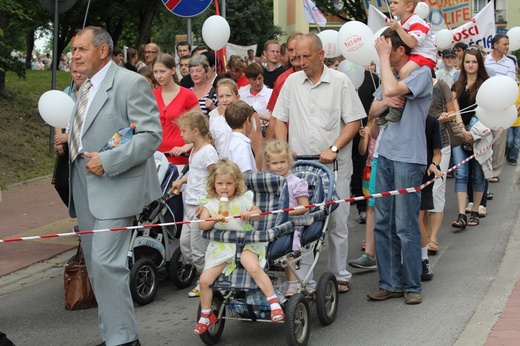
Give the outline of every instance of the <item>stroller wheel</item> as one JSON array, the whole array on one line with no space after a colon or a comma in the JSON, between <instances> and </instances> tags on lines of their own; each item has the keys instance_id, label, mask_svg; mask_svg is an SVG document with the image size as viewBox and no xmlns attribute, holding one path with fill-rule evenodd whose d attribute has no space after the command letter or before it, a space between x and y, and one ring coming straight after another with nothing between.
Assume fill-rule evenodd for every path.
<instances>
[{"instance_id":1,"label":"stroller wheel","mask_svg":"<svg viewBox=\"0 0 520 346\"><path fill-rule=\"evenodd\" d=\"M146 305L153 301L157 293L159 281L156 265L153 261L147 258L141 258L132 266L130 274L130 288L133 300L140 305Z\"/></svg>"},{"instance_id":2,"label":"stroller wheel","mask_svg":"<svg viewBox=\"0 0 520 346\"><path fill-rule=\"evenodd\" d=\"M180 247L178 247L174 252L171 259L170 264L170 277L173 283L180 289L186 288L190 286L193 282L195 278L196 274L196 269L194 265L188 262L181 252Z\"/></svg>"},{"instance_id":3,"label":"stroller wheel","mask_svg":"<svg viewBox=\"0 0 520 346\"><path fill-rule=\"evenodd\" d=\"M337 280L334 274L327 272L322 275L318 283L316 295L316 302L317 314L320 321L323 325L329 325L334 322L337 313L339 300L338 299L338 293Z\"/></svg>"},{"instance_id":4,"label":"stroller wheel","mask_svg":"<svg viewBox=\"0 0 520 346\"><path fill-rule=\"evenodd\" d=\"M307 345L310 335L310 313L309 304L304 295L297 293L290 298L285 309L285 331L287 344L293 346L300 346Z\"/></svg>"},{"instance_id":5,"label":"stroller wheel","mask_svg":"<svg viewBox=\"0 0 520 346\"><path fill-rule=\"evenodd\" d=\"M221 336L223 332L225 325L225 318L221 318L225 316L225 306L223 305L224 299L221 292L217 290L213 290L213 296L212 309L215 315L219 317L220 310L223 309L222 315L220 319L214 324L209 327L207 331L199 336L201 340L207 345L213 345L219 342ZM197 321L199 320L201 311L201 307L199 303L197 314Z\"/></svg>"}]
</instances>

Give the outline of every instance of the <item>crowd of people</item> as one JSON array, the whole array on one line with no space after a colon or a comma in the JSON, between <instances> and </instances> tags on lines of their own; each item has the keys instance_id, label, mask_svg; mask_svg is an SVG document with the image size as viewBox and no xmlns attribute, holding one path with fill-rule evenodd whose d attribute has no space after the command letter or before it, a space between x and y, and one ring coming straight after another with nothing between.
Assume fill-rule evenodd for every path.
<instances>
[{"instance_id":1,"label":"crowd of people","mask_svg":"<svg viewBox=\"0 0 520 346\"><path fill-rule=\"evenodd\" d=\"M339 166L336 190L340 199L418 186L434 177L440 178L447 169L493 142L493 147L455 170L455 191L459 217L450 225L457 229L476 226L487 213L486 201L492 198L488 184L499 182L504 161L516 166L520 139L517 123L506 132L491 131L478 121L474 111L477 90L490 75L505 75L516 79L516 63L508 55L508 37L501 34L494 36L492 52L484 56L482 50L460 43L442 52L442 60L431 62L428 34L403 29L405 22L420 23L411 10L413 1L393 1L390 10L404 20L393 22L374 43L380 59L378 74L374 63L367 63L364 82L357 90L347 75L335 70L341 59L325 60L322 42L316 34L293 33L284 45L288 64L281 63L281 43L272 39L264 44L265 65L253 55L230 57L226 75L216 74L215 54L202 45L192 49L188 42L178 42L174 56L160 51L159 45L150 42L137 51L130 48L126 61L105 30L89 26L78 33L72 44L73 56L71 97L79 100L66 136L58 129L54 145L61 156L68 142L70 155L70 198L66 199L72 216L77 216L80 229L97 229L132 225L134 215L160 195L152 157L155 150L169 153L168 160L180 169L187 164L191 167L186 177L173 183L172 193L184 195L184 222L212 217L214 221L191 223L182 228L181 249L184 255L194 264L201 278L188 297L200 297L202 311L193 333L201 335L218 319L211 311L211 284L220 273L230 273L234 267L234 248L201 238L201 231L214 228L248 230L250 217L258 211L244 185L244 174L268 170L287 178L293 206L308 204L307 187L290 173L293 155L319 155L320 162L330 166L335 159ZM359 222L367 225L363 255L349 261L348 222L350 205L341 203L329 221L327 270L336 276L339 293L349 292L352 275L347 266L379 271L379 288L367 295L373 301L404 297L405 304L419 304L422 300L422 281L434 278L428 255L439 251L439 232L445 211L446 179L438 179L421 192L404 194L356 203ZM105 345L140 345L129 288L126 255L130 235L127 231L82 235L86 263L99 306L99 325ZM269 279L261 273L267 244L253 244L244 248L241 262L269 300L272 322L283 321L284 313ZM105 152L98 152L113 133L133 122L137 127L130 143ZM233 214L241 216L232 226L225 220L227 214L219 209L219 202L224 196ZM464 143L455 147L451 141L448 126L460 127ZM288 272L287 297L298 291L298 284ZM297 271L305 275L313 258L303 258ZM294 250L300 245L295 235Z\"/></svg>"}]
</instances>

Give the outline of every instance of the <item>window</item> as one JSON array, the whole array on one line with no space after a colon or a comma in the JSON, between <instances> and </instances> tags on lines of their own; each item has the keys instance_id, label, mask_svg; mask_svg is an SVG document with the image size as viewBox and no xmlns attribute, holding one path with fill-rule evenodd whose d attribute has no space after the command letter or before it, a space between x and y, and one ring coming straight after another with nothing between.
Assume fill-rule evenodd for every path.
<instances>
[{"instance_id":1,"label":"window","mask_svg":"<svg viewBox=\"0 0 520 346\"><path fill-rule=\"evenodd\" d=\"M490 1L488 0L472 0L473 2L473 13L477 13L483 9L487 4Z\"/></svg>"}]
</instances>

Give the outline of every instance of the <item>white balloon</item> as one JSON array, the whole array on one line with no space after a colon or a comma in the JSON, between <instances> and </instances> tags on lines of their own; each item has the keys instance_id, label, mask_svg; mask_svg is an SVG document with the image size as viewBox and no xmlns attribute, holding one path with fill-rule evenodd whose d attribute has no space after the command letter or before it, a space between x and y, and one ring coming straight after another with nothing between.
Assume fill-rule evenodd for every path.
<instances>
[{"instance_id":1,"label":"white balloon","mask_svg":"<svg viewBox=\"0 0 520 346\"><path fill-rule=\"evenodd\" d=\"M427 3L423 2L418 2L415 9L415 13L421 17L421 18L426 19L430 11L430 9Z\"/></svg>"},{"instance_id":2,"label":"white balloon","mask_svg":"<svg viewBox=\"0 0 520 346\"><path fill-rule=\"evenodd\" d=\"M500 111L508 108L513 105L518 97L519 91L517 84L513 79L502 75L500 76L494 76L488 79L482 84L477 92L476 99L477 105L489 110Z\"/></svg>"},{"instance_id":3,"label":"white balloon","mask_svg":"<svg viewBox=\"0 0 520 346\"><path fill-rule=\"evenodd\" d=\"M507 35L509 39L509 51L514 51L520 49L520 27L513 27L507 31Z\"/></svg>"},{"instance_id":4,"label":"white balloon","mask_svg":"<svg viewBox=\"0 0 520 346\"><path fill-rule=\"evenodd\" d=\"M41 117L50 125L57 128L65 128L68 124L70 118L74 107L74 102L70 96L63 92L58 90L50 90L41 95L38 102L38 107Z\"/></svg>"},{"instance_id":5,"label":"white balloon","mask_svg":"<svg viewBox=\"0 0 520 346\"><path fill-rule=\"evenodd\" d=\"M323 49L325 53L325 58L332 58L337 57L341 53L337 47L338 40L337 39L338 35L338 31L334 30L324 30L316 35L322 40Z\"/></svg>"},{"instance_id":6,"label":"white balloon","mask_svg":"<svg viewBox=\"0 0 520 346\"><path fill-rule=\"evenodd\" d=\"M382 27L373 35L372 40L370 45L371 47L371 57L373 62L378 66L380 66L380 59L378 54L375 48L375 41L379 36L380 38L381 34L389 27Z\"/></svg>"},{"instance_id":7,"label":"white balloon","mask_svg":"<svg viewBox=\"0 0 520 346\"><path fill-rule=\"evenodd\" d=\"M357 90L360 87L364 80L364 74L365 70L363 67L353 63L347 60L343 60L338 66L338 71L342 72L348 76L354 85L354 86Z\"/></svg>"},{"instance_id":8,"label":"white balloon","mask_svg":"<svg viewBox=\"0 0 520 346\"><path fill-rule=\"evenodd\" d=\"M69 59L73 58L72 57L72 53L71 52L67 52L67 54L66 54Z\"/></svg>"},{"instance_id":9,"label":"white balloon","mask_svg":"<svg viewBox=\"0 0 520 346\"><path fill-rule=\"evenodd\" d=\"M453 41L453 36L450 30L448 29L443 29L439 31L436 34L434 39L438 49L440 49L440 50L449 48L452 45Z\"/></svg>"},{"instance_id":10,"label":"white balloon","mask_svg":"<svg viewBox=\"0 0 520 346\"><path fill-rule=\"evenodd\" d=\"M338 41L337 43L341 52L345 58L352 62L362 66L370 64L373 59L371 52L373 47L372 43L373 33L371 29L364 23L356 21L351 21L345 23L340 29L338 35Z\"/></svg>"},{"instance_id":11,"label":"white balloon","mask_svg":"<svg viewBox=\"0 0 520 346\"><path fill-rule=\"evenodd\" d=\"M511 106L503 110L499 111L491 110L478 106L476 107L475 112L476 117L487 127L494 130L502 129L506 129L510 127L514 124L517 118L517 114L518 112L515 105L511 105Z\"/></svg>"},{"instance_id":12,"label":"white balloon","mask_svg":"<svg viewBox=\"0 0 520 346\"><path fill-rule=\"evenodd\" d=\"M208 47L216 51L221 49L225 46L229 39L230 35L230 28L228 22L222 17L218 15L214 15L207 18L203 25L202 30L202 36L204 41Z\"/></svg>"}]
</instances>

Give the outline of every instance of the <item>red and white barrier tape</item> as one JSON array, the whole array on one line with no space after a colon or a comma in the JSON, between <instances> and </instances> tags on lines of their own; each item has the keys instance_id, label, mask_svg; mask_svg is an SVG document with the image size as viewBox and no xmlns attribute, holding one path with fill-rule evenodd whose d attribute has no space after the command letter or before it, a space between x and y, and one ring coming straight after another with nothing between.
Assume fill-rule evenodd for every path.
<instances>
[{"instance_id":1,"label":"red and white barrier tape","mask_svg":"<svg viewBox=\"0 0 520 346\"><path fill-rule=\"evenodd\" d=\"M135 226L90 230L83 230L83 231L33 236L6 238L0 239L0 243L4 243L44 239L64 237L76 235L81 235L108 232L142 229L166 226L187 224L196 222L213 221L213 219L202 220L182 221L158 224L148 224ZM418 192L434 182L435 180L440 178L435 177L429 181L417 187L413 187L405 188L368 195L324 202L322 203L294 207L271 211L262 212L250 216L266 215L283 213L295 210L307 209L335 204L365 200L372 198L379 198L388 196ZM481 154L491 148L496 139L504 129L501 129L497 136L493 139L491 143L485 147L464 160L443 172L443 176L468 162L473 158ZM227 217L226 219L240 218L240 215Z\"/></svg>"}]
</instances>

